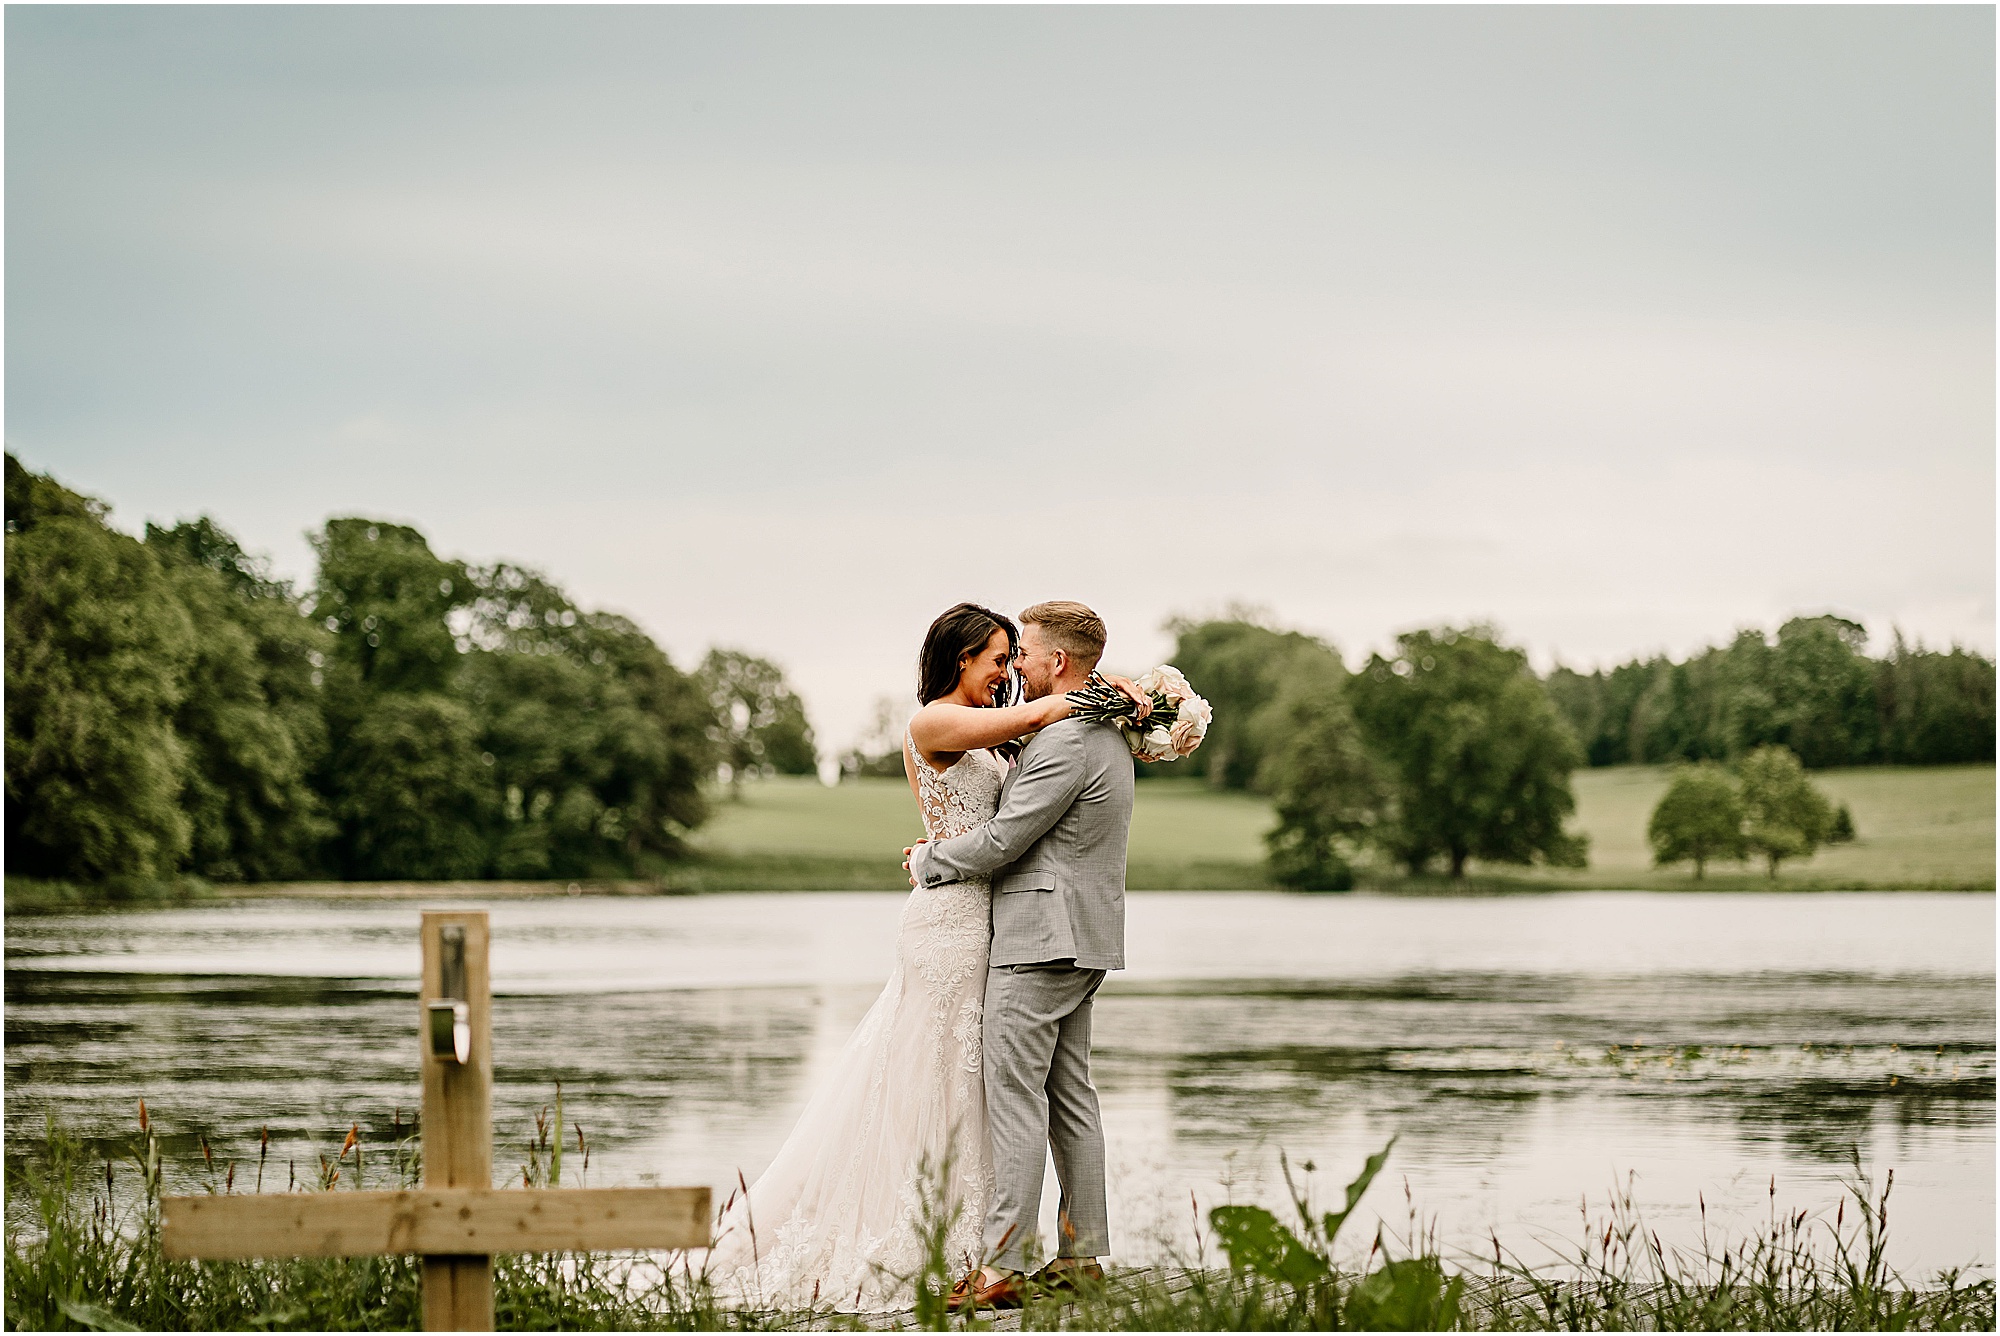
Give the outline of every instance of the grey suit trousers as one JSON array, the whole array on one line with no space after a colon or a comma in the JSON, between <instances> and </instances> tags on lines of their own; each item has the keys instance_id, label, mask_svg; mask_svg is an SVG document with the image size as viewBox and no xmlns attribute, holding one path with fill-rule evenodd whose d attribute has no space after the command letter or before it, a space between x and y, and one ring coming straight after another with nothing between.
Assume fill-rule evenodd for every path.
<instances>
[{"instance_id":1,"label":"grey suit trousers","mask_svg":"<svg viewBox=\"0 0 2000 1336\"><path fill-rule=\"evenodd\" d=\"M986 1220L985 1248L991 1265L1025 1271L1032 1268L1046 1158L1052 1150L1061 1190L1057 1251L1060 1256L1099 1257L1109 1254L1104 1141L1097 1096L1089 1075L1092 1000L1107 971L1057 964L993 966L988 971L984 1003L984 1075L988 1124L997 1182Z\"/></svg>"}]
</instances>

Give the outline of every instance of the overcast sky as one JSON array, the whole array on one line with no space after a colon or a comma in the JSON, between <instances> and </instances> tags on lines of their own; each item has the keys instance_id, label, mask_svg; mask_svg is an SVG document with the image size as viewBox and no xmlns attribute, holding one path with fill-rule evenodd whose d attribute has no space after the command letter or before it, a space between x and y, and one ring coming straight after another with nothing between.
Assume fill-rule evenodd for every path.
<instances>
[{"instance_id":1,"label":"overcast sky","mask_svg":"<svg viewBox=\"0 0 2000 1336\"><path fill-rule=\"evenodd\" d=\"M583 602L632 614L686 666L716 642L771 655L795 675L829 751L854 740L878 695L907 693L922 629L947 604L1082 597L1108 618L1112 663L1137 670L1165 654L1164 618L1247 601L1358 656L1416 625L1489 618L1545 665L1687 650L1796 613L1830 610L1939 641L1994 648L1994 11L1989 7L1145 9L11 8L6 23L6 442L27 463L111 502L122 527L208 512L291 575L310 576L304 532L336 513L414 522L443 554L541 566Z\"/></svg>"}]
</instances>

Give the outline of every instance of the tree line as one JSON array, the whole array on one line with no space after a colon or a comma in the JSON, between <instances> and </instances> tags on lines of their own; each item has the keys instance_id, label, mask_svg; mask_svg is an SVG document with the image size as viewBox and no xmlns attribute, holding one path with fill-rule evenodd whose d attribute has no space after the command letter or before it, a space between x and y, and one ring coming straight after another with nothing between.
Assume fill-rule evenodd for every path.
<instances>
[{"instance_id":1,"label":"tree line","mask_svg":"<svg viewBox=\"0 0 2000 1336\"><path fill-rule=\"evenodd\" d=\"M1818 810L1786 769L1884 761L1905 763L1990 762L1994 756L1994 664L1977 653L1929 651L1898 638L1888 659L1867 660L1862 628L1832 616L1785 622L1774 641L1753 630L1678 664L1658 657L1587 675L1561 668L1538 678L1521 649L1504 645L1490 626L1442 627L1399 635L1394 649L1350 672L1332 645L1234 613L1221 619L1176 621L1174 661L1215 708L1206 745L1174 770L1225 788L1254 790L1272 797L1279 821L1268 838L1272 873L1283 884L1327 889L1352 885L1354 862L1371 853L1419 874L1439 866L1460 878L1469 860L1582 867L1588 849L1565 824L1575 809L1569 776L1579 765L1680 760L1747 765L1753 781L1741 791L1714 766L1701 772L1711 828L1736 831L1713 846L1717 857L1756 851L1776 863L1842 836L1839 813Z\"/></svg>"},{"instance_id":2,"label":"tree line","mask_svg":"<svg viewBox=\"0 0 2000 1336\"><path fill-rule=\"evenodd\" d=\"M1983 655L1957 647L1937 652L1909 642L1898 631L1885 658L1868 658L1865 629L1841 617L1819 616L1789 619L1772 638L1756 628L1739 631L1727 645L1710 647L1679 662L1657 655L1585 675L1559 666L1546 679L1547 688L1593 765L1674 761L1735 761L1764 746L1783 745L1810 768L1885 763L1918 765L1991 762L1995 759L1995 664Z\"/></svg>"},{"instance_id":3,"label":"tree line","mask_svg":"<svg viewBox=\"0 0 2000 1336\"><path fill-rule=\"evenodd\" d=\"M644 874L685 853L685 836L708 816L708 777L812 772L817 752L802 703L775 664L720 648L685 673L629 618L581 608L543 574L505 562L480 566L437 555L416 528L357 517L331 519L311 537L318 568L309 589L275 577L210 518L147 528L141 540L111 528L106 505L6 457L6 868L10 875L95 882L195 875L210 879L572 877Z\"/></svg>"}]
</instances>

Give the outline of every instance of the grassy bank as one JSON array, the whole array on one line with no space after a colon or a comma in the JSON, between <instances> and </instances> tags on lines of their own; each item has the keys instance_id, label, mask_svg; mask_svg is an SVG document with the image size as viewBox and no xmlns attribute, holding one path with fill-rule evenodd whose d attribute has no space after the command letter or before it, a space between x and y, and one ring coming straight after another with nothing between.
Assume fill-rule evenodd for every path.
<instances>
[{"instance_id":1,"label":"grassy bank","mask_svg":"<svg viewBox=\"0 0 2000 1336\"><path fill-rule=\"evenodd\" d=\"M1170 1267L1117 1270L1072 1298L1041 1294L1003 1323L1010 1330L1991 1330L1994 1318L1994 1282L1950 1271L1913 1285L1886 1266L1889 1186L1878 1193L1858 1171L1848 1199L1830 1211L1772 1210L1769 1224L1745 1239L1704 1239L1698 1254L1663 1247L1628 1199L1584 1221L1582 1242L1548 1266L1529 1265L1502 1252L1454 1266L1420 1234L1334 1254L1340 1228L1390 1155L1386 1147L1347 1188L1337 1213L1298 1192L1289 1221L1255 1206L1228 1205L1207 1213L1191 1256ZM410 1330L420 1319L420 1268L411 1256L203 1263L168 1260L161 1251L158 1202L160 1140L151 1129L132 1141L118 1166L53 1127L29 1152L12 1147L6 1232L5 1323L14 1330ZM917 1225L927 1261L910 1281L914 1305L901 1313L863 1318L823 1304L794 1310L742 1309L723 1302L690 1254L626 1257L597 1254L502 1255L495 1263L495 1312L500 1330L612 1330L991 1329L996 1323L948 1313L942 1300L958 1269L944 1255L949 1216L933 1207ZM378 1186L415 1185L419 1163L413 1137L373 1152ZM318 1192L365 1186L361 1154L320 1166ZM556 1178L545 1133L531 1148L527 1180L541 1186ZM235 1167L209 1166L210 1191L232 1191ZM114 1188L120 1177L139 1188L121 1198Z\"/></svg>"},{"instance_id":2,"label":"grassy bank","mask_svg":"<svg viewBox=\"0 0 2000 1336\"><path fill-rule=\"evenodd\" d=\"M1363 887L1403 893L1501 892L1550 889L1751 890L1941 889L1993 891L1995 884L1995 769L1991 767L1873 768L1820 772L1812 777L1835 802L1849 805L1861 837L1853 844L1824 848L1812 859L1785 865L1774 883L1756 864L1718 864L1698 883L1686 868L1653 869L1645 826L1668 781L1664 767L1617 767L1576 772L1577 828L1591 838L1590 867L1577 871L1474 864L1466 881L1408 877L1395 869L1363 869ZM9 912L188 903L211 896L276 895L408 898L537 896L568 891L638 894L814 890L895 890L906 888L899 851L922 832L908 785L888 779L854 780L829 789L815 780L779 778L746 784L737 798L720 797L714 818L696 835L696 856L649 880L579 882L329 883L211 888L194 880L104 888L7 878L6 901ZM1127 883L1135 889L1264 889L1272 886L1263 863L1263 836L1274 820L1269 803L1251 794L1214 792L1194 780L1160 779L1137 786Z\"/></svg>"},{"instance_id":3,"label":"grassy bank","mask_svg":"<svg viewBox=\"0 0 2000 1336\"><path fill-rule=\"evenodd\" d=\"M719 802L716 814L696 838L704 859L685 871L689 888L720 888L740 870L769 889L895 889L908 886L900 867L901 849L922 835L921 820L907 783L884 779L853 780L829 789L812 780L777 779L744 786L740 801ZM1145 889L1237 889L1270 887L1262 862L1262 836L1273 820L1268 802L1251 795L1213 792L1196 782L1150 781L1138 786L1131 833L1129 885Z\"/></svg>"},{"instance_id":4,"label":"grassy bank","mask_svg":"<svg viewBox=\"0 0 2000 1336\"><path fill-rule=\"evenodd\" d=\"M1783 865L1775 886L1792 889L1995 889L1995 770L1992 766L1928 767L1875 767L1814 772L1811 777L1832 802L1850 807L1860 837L1853 844L1823 847L1812 859ZM1541 870L1513 876L1537 885L1650 889L1771 889L1774 884L1759 864L1713 864L1705 881L1697 884L1688 869L1654 870L1645 837L1646 823L1666 787L1669 773L1665 767L1615 767L1578 772L1573 781L1578 801L1577 826L1591 837L1590 867L1580 871Z\"/></svg>"},{"instance_id":5,"label":"grassy bank","mask_svg":"<svg viewBox=\"0 0 2000 1336\"><path fill-rule=\"evenodd\" d=\"M1849 805L1861 837L1853 844L1822 849L1813 859L1783 866L1775 886L1800 890L1912 888L1993 890L1995 770L1993 766L1923 768L1870 768L1816 773L1813 778L1834 802ZM724 803L698 840L707 862L688 869L688 888L720 887L737 872L768 889L902 887L897 852L921 831L908 786L894 780L863 780L828 789L810 780L774 780L746 786L740 801ZM1214 792L1197 782L1170 779L1145 781L1136 788L1128 884L1137 889L1245 889L1269 887L1262 837L1275 821L1268 803L1252 794ZM1470 889L1771 889L1773 883L1757 865L1719 864L1698 884L1687 869L1655 870L1645 838L1646 824L1668 781L1665 767L1617 767L1576 772L1573 782L1579 806L1574 825L1591 838L1591 865L1580 872L1473 864ZM1378 889L1416 891L1457 889L1444 877L1413 879L1387 868L1364 873L1362 883Z\"/></svg>"},{"instance_id":6,"label":"grassy bank","mask_svg":"<svg viewBox=\"0 0 2000 1336\"><path fill-rule=\"evenodd\" d=\"M83 883L9 876L5 878L5 907L8 912L42 913L113 907L147 908L190 904L218 897L216 889L205 881L190 877L167 880L121 879L95 883Z\"/></svg>"}]
</instances>

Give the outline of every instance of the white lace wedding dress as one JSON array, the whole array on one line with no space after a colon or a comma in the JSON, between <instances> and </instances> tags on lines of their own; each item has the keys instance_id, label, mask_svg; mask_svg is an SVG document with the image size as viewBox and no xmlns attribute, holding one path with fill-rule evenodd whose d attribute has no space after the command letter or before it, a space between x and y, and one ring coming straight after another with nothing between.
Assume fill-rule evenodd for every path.
<instances>
[{"instance_id":1,"label":"white lace wedding dress","mask_svg":"<svg viewBox=\"0 0 2000 1336\"><path fill-rule=\"evenodd\" d=\"M980 880L912 890L900 919L895 970L769 1167L742 1197L729 1204L719 1224L708 1272L719 1291L733 1300L771 1308L830 1302L845 1310L882 1311L908 1306L924 1255L919 1230L926 1167L956 1216L947 1236L947 1264L957 1272L977 1264L993 1173L986 1131L981 1054L982 1003L989 950L989 886ZM993 817L1004 770L988 751L972 751L940 774L924 762L905 735L915 766L925 827L932 840L959 835Z\"/></svg>"}]
</instances>

